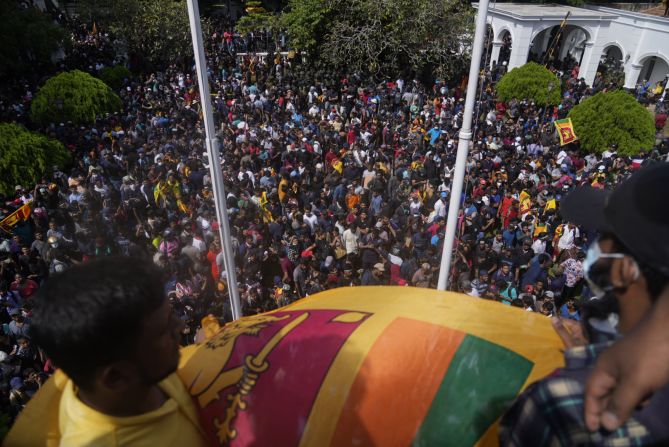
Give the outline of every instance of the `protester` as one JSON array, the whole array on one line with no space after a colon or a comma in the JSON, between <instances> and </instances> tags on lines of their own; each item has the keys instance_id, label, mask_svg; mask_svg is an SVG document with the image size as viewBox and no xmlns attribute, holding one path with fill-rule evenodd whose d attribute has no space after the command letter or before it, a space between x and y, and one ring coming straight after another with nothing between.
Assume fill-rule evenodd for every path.
<instances>
[{"instance_id":1,"label":"protester","mask_svg":"<svg viewBox=\"0 0 669 447\"><path fill-rule=\"evenodd\" d=\"M54 123L37 128L27 119L30 103L43 77L29 74L14 85L3 86L0 119L16 121L63 142L73 155L70 166L50 166L36 185L19 185L0 205L0 219L30 202L31 216L0 237L0 299L8 310L0 316L9 325L10 313L20 312L29 328L34 297L53 275L91 261L115 255L140 257L162 269L165 289L182 320L193 324L209 313L223 320L231 319L224 249L233 254L244 315L272 310L323 290L361 285L400 285L435 287L442 250L465 93L461 79L368 79L354 73L314 73L297 52L237 55L238 50L269 46L234 34L231 20L213 20L213 32L206 40L210 83L217 135L221 142L222 170L233 243L229 248L221 242L204 135L197 81L192 64L180 59L168 65L142 69L119 53L113 35L71 22L72 42L61 67L96 73L105 66L127 64L139 74L125 80L118 92L124 106L119 112L97 117L92 124ZM583 154L575 144L559 148L551 122L564 117L574 105L609 85L590 87L568 75L564 78L565 95L558 108L544 109L525 99L500 103L495 100L495 84L507 67L484 68L464 191L450 284L458 291L549 315L559 315L567 298L573 298L573 313L591 293L578 274L579 253L592 243L594 233L564 220L560 213L562 198L578 185L612 188L637 169L639 163L611 148L602 154ZM653 163L668 153L666 142L660 138L653 152L639 156L643 164ZM0 350L9 354L22 334L6 332L10 339ZM649 91L641 100L655 103L660 114L667 105ZM3 378L6 384L24 372ZM10 355L5 364L18 363Z\"/></svg>"},{"instance_id":2,"label":"protester","mask_svg":"<svg viewBox=\"0 0 669 447\"><path fill-rule=\"evenodd\" d=\"M593 343L610 322L611 312L620 316L616 329L625 334L637 328L669 282L666 236L669 232L669 221L661 205L662 192L669 181L669 164L659 164L639 171L618 186L613 192L584 187L574 190L562 203L562 213L569 220L591 230L597 230L601 236L591 245L585 258L583 269L595 297L584 309L592 315L585 319L584 333ZM502 420L500 436L503 445L664 445L669 439L669 426L665 423L668 407L669 386L660 389L620 427L613 431L601 429L590 432L585 420L583 392L588 375L599 356L613 341L573 347L565 352L566 368L530 386L520 397ZM575 318L571 308L564 317ZM570 298L566 306L574 300Z\"/></svg>"},{"instance_id":3,"label":"protester","mask_svg":"<svg viewBox=\"0 0 669 447\"><path fill-rule=\"evenodd\" d=\"M652 310L635 331L614 344L599 356L586 385L585 392L585 418L588 429L595 431L601 428L612 431L617 429L626 422L635 409L654 393L669 386L669 372L667 358L669 358L669 341L667 335L666 326L669 321L669 300L666 287L664 292L654 305Z\"/></svg>"},{"instance_id":4,"label":"protester","mask_svg":"<svg viewBox=\"0 0 669 447\"><path fill-rule=\"evenodd\" d=\"M184 326L165 295L162 275L157 268L141 259L125 257L109 257L91 261L54 276L45 284L37 298L31 333L34 340L67 377L59 377L49 382L50 393L45 393L44 407L60 409L49 416L57 418L56 424L42 418L43 412L27 413L4 442L8 445L38 445L47 443L47 439L34 439L31 435L32 423L58 427L49 433L50 441L72 446L95 445L205 445L196 410L188 392L176 374L179 357L179 339ZM22 360L32 359L26 338L19 338ZM35 414L36 419L28 420Z\"/></svg>"}]
</instances>

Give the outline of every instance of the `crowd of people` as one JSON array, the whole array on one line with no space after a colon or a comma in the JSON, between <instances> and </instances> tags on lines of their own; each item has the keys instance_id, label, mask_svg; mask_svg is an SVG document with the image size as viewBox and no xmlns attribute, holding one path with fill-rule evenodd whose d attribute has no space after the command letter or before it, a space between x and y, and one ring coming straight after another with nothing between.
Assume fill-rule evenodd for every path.
<instances>
[{"instance_id":1,"label":"crowd of people","mask_svg":"<svg viewBox=\"0 0 669 447\"><path fill-rule=\"evenodd\" d=\"M218 26L208 40L209 75L232 238L231 248L221 243L199 105L201 100L192 66L176 64L128 79L118 93L123 102L123 111L98 117L90 126L55 122L39 131L66 144L73 156L72 166L52 166L37 185L16 185L15 194L0 205L3 217L30 202L31 217L0 237L0 300L6 311L1 312L0 359L5 394L15 415L52 370L30 339L31 298L48 277L79 263L113 254L143 256L163 269L166 292L185 325L182 343L192 343L199 320L208 313L229 320L228 284L222 250L233 250L244 315L271 310L323 290L360 285L435 287L441 258L455 157L463 112L466 79L438 79L429 85L414 79L368 80L355 74L331 73L312 79L299 54L237 57L225 42L232 29ZM610 85L589 86L575 75L566 77L562 103L547 110L526 99L495 102L495 84L505 66L482 71L473 143L468 160L452 272L448 272L454 290L540 313L579 320L579 301L590 294L583 278L584 250L595 235L561 219L560 199L580 184L609 189L643 164L662 160L669 150L663 129L669 99L648 88L638 97L653 106L659 134L655 149L634 159L616 154L615 145L599 155L582 153L576 145L559 147L552 121L565 117L573 105ZM96 70L125 61L114 50L114 41L106 33L77 27L71 52L63 61L63 69ZM0 106L1 118L27 123L27 111L38 86L22 79L15 88L21 97L5 98Z\"/></svg>"}]
</instances>

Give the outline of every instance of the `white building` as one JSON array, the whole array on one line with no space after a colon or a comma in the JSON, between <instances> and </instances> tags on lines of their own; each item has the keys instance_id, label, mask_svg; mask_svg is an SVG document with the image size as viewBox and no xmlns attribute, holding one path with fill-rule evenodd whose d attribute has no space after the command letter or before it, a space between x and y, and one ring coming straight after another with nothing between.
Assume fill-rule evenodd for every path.
<instances>
[{"instance_id":1,"label":"white building","mask_svg":"<svg viewBox=\"0 0 669 447\"><path fill-rule=\"evenodd\" d=\"M569 54L580 62L580 75L588 84L592 84L600 61L607 56L620 60L625 71L625 88L632 88L642 79L648 80L653 84L669 75L669 17L663 17L600 6L589 5L583 8L551 4L498 3L489 7L488 22L492 29L493 42L490 61L500 63L500 52L505 42L511 41L510 54L505 50L501 56L508 59L508 68L512 69L526 63L531 52L541 56L549 48L554 35L563 19L570 14L560 39L559 59Z\"/></svg>"}]
</instances>

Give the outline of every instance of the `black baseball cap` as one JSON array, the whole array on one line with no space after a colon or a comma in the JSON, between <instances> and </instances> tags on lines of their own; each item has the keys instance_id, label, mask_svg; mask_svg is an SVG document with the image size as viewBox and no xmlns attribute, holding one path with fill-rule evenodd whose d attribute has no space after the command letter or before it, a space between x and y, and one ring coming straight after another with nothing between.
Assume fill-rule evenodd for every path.
<instances>
[{"instance_id":1,"label":"black baseball cap","mask_svg":"<svg viewBox=\"0 0 669 447\"><path fill-rule=\"evenodd\" d=\"M614 234L636 259L669 277L669 207L667 201L669 190L669 163L657 163L641 169L620 184L613 190L596 189L589 186L579 187L570 193L562 200L560 209L563 217L568 221L588 229Z\"/></svg>"}]
</instances>

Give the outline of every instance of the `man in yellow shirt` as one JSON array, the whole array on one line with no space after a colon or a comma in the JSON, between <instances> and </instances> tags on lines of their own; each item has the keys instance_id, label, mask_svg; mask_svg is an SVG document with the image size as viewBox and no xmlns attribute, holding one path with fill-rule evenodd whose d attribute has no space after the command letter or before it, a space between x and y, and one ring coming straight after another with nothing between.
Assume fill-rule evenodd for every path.
<instances>
[{"instance_id":1,"label":"man in yellow shirt","mask_svg":"<svg viewBox=\"0 0 669 447\"><path fill-rule=\"evenodd\" d=\"M31 330L33 339L60 369L35 396L21 415L5 440L7 446L179 446L200 446L206 444L198 419L195 407L186 389L175 373L179 362L179 339L183 324L174 314L164 293L161 275L151 262L138 259L109 257L74 267L49 279L40 291L36 304Z\"/></svg>"}]
</instances>

